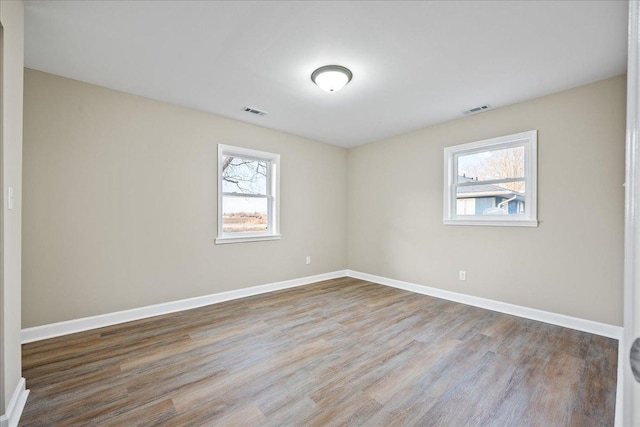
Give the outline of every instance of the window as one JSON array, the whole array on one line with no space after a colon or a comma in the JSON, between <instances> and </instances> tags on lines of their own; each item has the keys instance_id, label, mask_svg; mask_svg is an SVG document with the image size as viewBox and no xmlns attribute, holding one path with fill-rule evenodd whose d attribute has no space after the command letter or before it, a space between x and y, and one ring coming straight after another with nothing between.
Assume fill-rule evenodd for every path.
<instances>
[{"instance_id":1,"label":"window","mask_svg":"<svg viewBox=\"0 0 640 427\"><path fill-rule=\"evenodd\" d=\"M279 155L270 153L219 144L218 149L218 236L216 240L216 244L280 239L279 228Z\"/></svg>"},{"instance_id":2,"label":"window","mask_svg":"<svg viewBox=\"0 0 640 427\"><path fill-rule=\"evenodd\" d=\"M537 187L537 130L512 135L448 147L444 151L444 184L444 224L451 225L533 226L537 226Z\"/></svg>"}]
</instances>

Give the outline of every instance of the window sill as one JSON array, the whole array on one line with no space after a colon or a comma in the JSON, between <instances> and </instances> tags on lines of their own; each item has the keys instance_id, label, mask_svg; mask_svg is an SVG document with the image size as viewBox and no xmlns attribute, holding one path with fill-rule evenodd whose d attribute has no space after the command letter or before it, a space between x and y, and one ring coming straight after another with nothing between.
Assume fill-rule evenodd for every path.
<instances>
[{"instance_id":1,"label":"window sill","mask_svg":"<svg viewBox=\"0 0 640 427\"><path fill-rule=\"evenodd\" d=\"M451 225L474 226L496 226L519 227L538 227L538 220L443 220L444 225Z\"/></svg>"},{"instance_id":2,"label":"window sill","mask_svg":"<svg viewBox=\"0 0 640 427\"><path fill-rule=\"evenodd\" d=\"M249 236L237 237L219 237L215 239L215 244L224 244L238 243L251 242L280 240L282 235L276 234L278 235Z\"/></svg>"}]
</instances>

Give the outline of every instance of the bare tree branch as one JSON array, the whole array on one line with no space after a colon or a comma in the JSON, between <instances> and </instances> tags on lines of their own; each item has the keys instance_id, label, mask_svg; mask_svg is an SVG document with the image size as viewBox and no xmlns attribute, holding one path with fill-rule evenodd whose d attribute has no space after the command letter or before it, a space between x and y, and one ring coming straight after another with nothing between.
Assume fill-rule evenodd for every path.
<instances>
[{"instance_id":1,"label":"bare tree branch","mask_svg":"<svg viewBox=\"0 0 640 427\"><path fill-rule=\"evenodd\" d=\"M230 156L223 159L223 168L222 177L224 181L234 185L238 189L240 193L255 194L265 193L266 189L267 163L263 161L250 160Z\"/></svg>"}]
</instances>

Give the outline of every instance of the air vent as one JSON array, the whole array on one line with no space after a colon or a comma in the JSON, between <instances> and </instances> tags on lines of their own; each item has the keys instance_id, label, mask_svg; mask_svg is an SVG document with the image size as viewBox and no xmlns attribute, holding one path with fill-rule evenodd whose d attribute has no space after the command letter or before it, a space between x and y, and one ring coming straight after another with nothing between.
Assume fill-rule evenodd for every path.
<instances>
[{"instance_id":1,"label":"air vent","mask_svg":"<svg viewBox=\"0 0 640 427\"><path fill-rule=\"evenodd\" d=\"M264 116L268 114L268 113L254 108L245 106L242 110L249 113L259 116Z\"/></svg>"},{"instance_id":2,"label":"air vent","mask_svg":"<svg viewBox=\"0 0 640 427\"><path fill-rule=\"evenodd\" d=\"M476 107L463 111L464 116L465 115L469 115L474 114L484 111L485 111L491 108L492 107L488 104L484 104L486 105L483 105Z\"/></svg>"}]
</instances>

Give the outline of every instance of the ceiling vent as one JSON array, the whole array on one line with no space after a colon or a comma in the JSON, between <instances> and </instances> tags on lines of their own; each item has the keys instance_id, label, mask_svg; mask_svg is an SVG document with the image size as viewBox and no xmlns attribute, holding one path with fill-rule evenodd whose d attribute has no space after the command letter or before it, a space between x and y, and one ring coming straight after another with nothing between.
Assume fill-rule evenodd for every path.
<instances>
[{"instance_id":1,"label":"ceiling vent","mask_svg":"<svg viewBox=\"0 0 640 427\"><path fill-rule=\"evenodd\" d=\"M488 104L484 104L486 105L483 105L476 107L463 111L464 116L465 115L469 115L474 114L484 111L485 111L491 108L492 107Z\"/></svg>"},{"instance_id":2,"label":"ceiling vent","mask_svg":"<svg viewBox=\"0 0 640 427\"><path fill-rule=\"evenodd\" d=\"M268 114L268 113L254 108L245 106L245 107L241 110L258 116L264 116Z\"/></svg>"}]
</instances>

